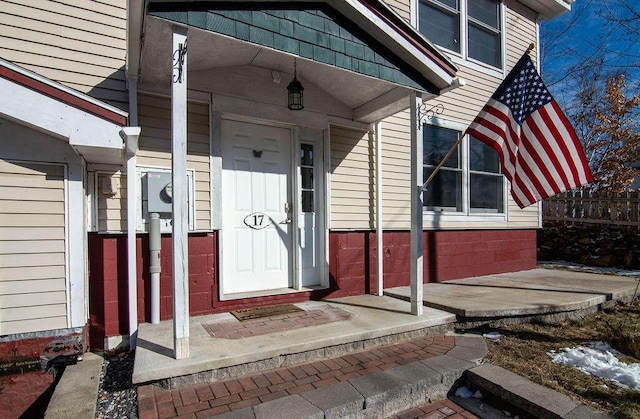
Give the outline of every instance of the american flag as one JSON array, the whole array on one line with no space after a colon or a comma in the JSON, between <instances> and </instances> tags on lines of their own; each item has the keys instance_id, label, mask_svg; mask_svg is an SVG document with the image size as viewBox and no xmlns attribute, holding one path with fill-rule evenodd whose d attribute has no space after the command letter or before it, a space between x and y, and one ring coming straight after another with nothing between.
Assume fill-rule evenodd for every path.
<instances>
[{"instance_id":1,"label":"american flag","mask_svg":"<svg viewBox=\"0 0 640 419\"><path fill-rule=\"evenodd\" d=\"M503 172L511 184L511 193L516 203L522 208L555 194L592 182L593 179L580 143L570 123L544 84L528 54L525 53L465 132L493 148L499 153Z\"/></svg>"}]
</instances>

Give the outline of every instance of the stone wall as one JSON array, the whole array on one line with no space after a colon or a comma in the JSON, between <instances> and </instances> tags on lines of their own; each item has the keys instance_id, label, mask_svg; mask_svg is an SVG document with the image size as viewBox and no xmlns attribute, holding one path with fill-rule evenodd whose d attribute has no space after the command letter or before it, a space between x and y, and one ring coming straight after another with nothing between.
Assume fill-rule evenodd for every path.
<instances>
[{"instance_id":1,"label":"stone wall","mask_svg":"<svg viewBox=\"0 0 640 419\"><path fill-rule=\"evenodd\" d=\"M614 267L630 269L640 269L640 229L635 227L589 224L577 225L549 222L544 222L544 228L538 231L537 239L538 261L545 261L561 260L578 263L590 266L607 267Z\"/></svg>"}]
</instances>

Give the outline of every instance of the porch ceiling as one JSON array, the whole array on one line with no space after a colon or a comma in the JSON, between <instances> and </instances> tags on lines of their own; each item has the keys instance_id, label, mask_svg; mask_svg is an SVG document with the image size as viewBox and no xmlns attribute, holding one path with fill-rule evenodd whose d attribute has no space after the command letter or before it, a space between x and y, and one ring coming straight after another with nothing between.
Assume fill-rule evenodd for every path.
<instances>
[{"instance_id":1,"label":"porch ceiling","mask_svg":"<svg viewBox=\"0 0 640 419\"><path fill-rule=\"evenodd\" d=\"M402 66L421 81L416 82L397 72L405 81L394 82L329 64L288 52L185 24L179 19L190 14L176 13L161 17L149 15L145 17L143 42L140 57L140 82L142 86L149 85L169 86L172 62L171 45L172 27L177 22L189 27L188 38L188 72L198 77L188 77L189 88L229 96L256 99L255 95L271 96L275 93L282 92L281 100L265 99L276 104L286 102L286 86L291 79L295 59L297 63L297 76L305 88L305 105L309 104L308 109L348 118L360 122L371 123L409 107L409 94L415 90L427 92L427 98L437 95L441 89L449 87L453 78L438 67L434 73L423 61L422 68L416 69L415 63L400 57L402 47L397 44L391 52ZM264 84L271 84L262 89L254 84L251 89L247 89L245 78L252 74L270 74L277 71L281 79L277 86L270 80L265 80ZM376 37L375 31L367 30L367 36ZM315 102L323 103L313 109Z\"/></svg>"}]
</instances>

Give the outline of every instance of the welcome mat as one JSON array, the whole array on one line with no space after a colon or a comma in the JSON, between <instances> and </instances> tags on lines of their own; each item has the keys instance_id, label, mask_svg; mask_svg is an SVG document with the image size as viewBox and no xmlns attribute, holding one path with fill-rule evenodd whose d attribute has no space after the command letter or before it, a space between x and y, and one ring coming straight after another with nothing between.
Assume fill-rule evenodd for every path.
<instances>
[{"instance_id":1,"label":"welcome mat","mask_svg":"<svg viewBox=\"0 0 640 419\"><path fill-rule=\"evenodd\" d=\"M232 311L230 313L240 321L245 321L274 316L291 314L304 311L304 310L292 304L281 305L255 308Z\"/></svg>"},{"instance_id":2,"label":"welcome mat","mask_svg":"<svg viewBox=\"0 0 640 419\"><path fill-rule=\"evenodd\" d=\"M222 320L200 323L211 337L226 339L241 339L273 333L280 333L302 328L322 325L334 322L345 321L351 319L351 313L342 309L325 304L312 307L304 310L292 305L287 305L257 309L238 310L240 312L250 312L257 310L261 312L271 309L285 307L295 307L294 312L277 315L272 314L262 318L250 318L255 321L240 321L236 318L228 317Z\"/></svg>"}]
</instances>

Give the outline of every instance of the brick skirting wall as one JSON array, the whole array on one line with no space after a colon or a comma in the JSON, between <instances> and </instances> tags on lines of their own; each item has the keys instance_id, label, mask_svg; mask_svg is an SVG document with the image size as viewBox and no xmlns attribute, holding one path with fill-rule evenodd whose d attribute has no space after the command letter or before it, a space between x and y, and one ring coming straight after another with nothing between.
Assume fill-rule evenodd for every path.
<instances>
[{"instance_id":1,"label":"brick skirting wall","mask_svg":"<svg viewBox=\"0 0 640 419\"><path fill-rule=\"evenodd\" d=\"M190 315L199 315L225 312L245 308L372 293L377 292L376 269L376 233L369 231L329 232L329 266L330 288L323 290L220 302L218 289L219 283L218 232L189 234L189 265ZM476 230L472 231L446 231L424 232L424 282L438 282L468 277L533 269L536 265L536 230ZM89 237L90 301L91 348L104 348L104 337L128 335L128 327L126 235L91 233ZM409 285L410 275L410 233L406 231L387 231L384 236L384 288ZM137 259L138 316L139 322L150 321L150 287L148 235L139 235L137 239ZM160 308L161 321L172 318L171 236L163 236L161 241Z\"/></svg>"}]
</instances>

